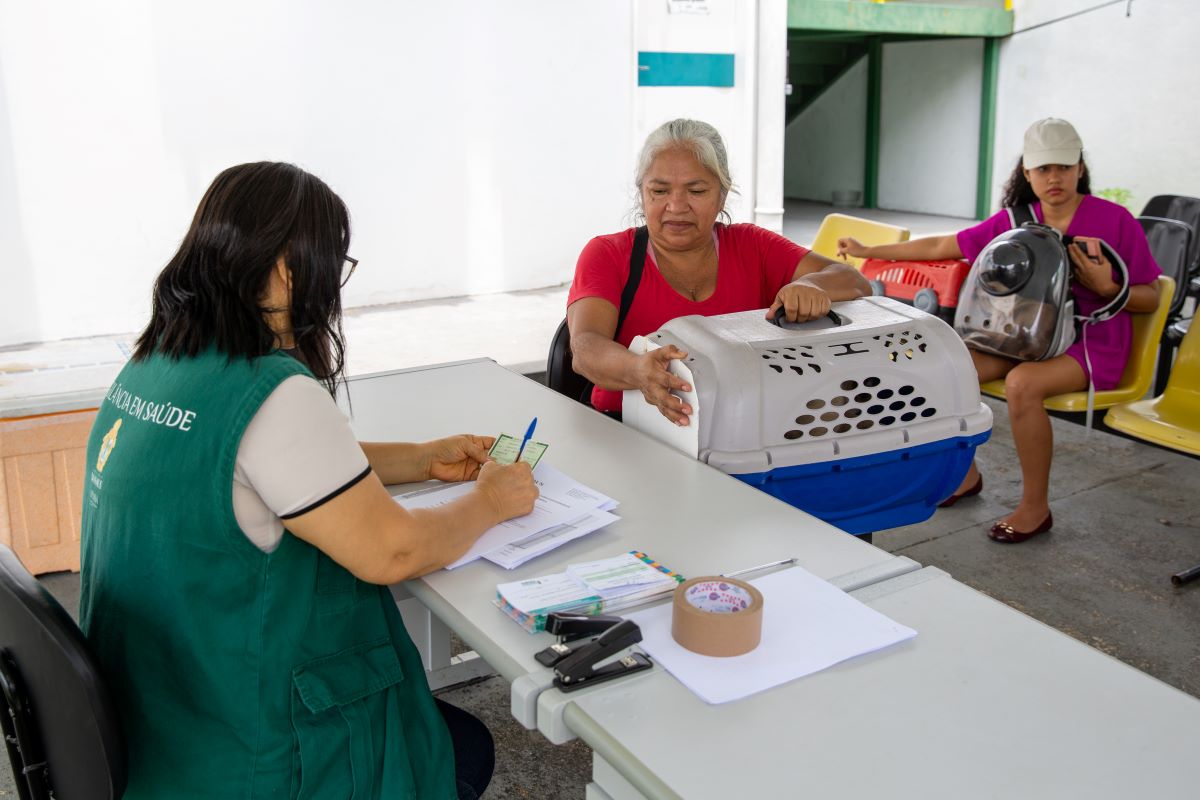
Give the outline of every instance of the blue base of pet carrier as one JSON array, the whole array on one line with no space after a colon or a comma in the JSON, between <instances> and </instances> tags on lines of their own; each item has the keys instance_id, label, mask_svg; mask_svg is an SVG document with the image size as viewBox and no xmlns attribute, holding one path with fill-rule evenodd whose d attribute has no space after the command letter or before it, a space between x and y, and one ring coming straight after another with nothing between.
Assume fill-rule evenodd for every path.
<instances>
[{"instance_id":1,"label":"blue base of pet carrier","mask_svg":"<svg viewBox=\"0 0 1200 800\"><path fill-rule=\"evenodd\" d=\"M989 430L970 436L956 437L903 449L827 462L776 468L765 472L734 474L736 478L852 534L862 534L924 521L933 515L938 503L953 493L965 476L977 447L990 437Z\"/></svg>"}]
</instances>

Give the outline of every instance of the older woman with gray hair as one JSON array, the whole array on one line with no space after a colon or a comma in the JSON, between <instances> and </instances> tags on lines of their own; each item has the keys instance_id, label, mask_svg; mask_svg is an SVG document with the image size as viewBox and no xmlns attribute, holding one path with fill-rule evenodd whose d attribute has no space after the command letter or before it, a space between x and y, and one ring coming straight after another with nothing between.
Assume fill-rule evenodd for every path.
<instances>
[{"instance_id":1,"label":"older woman with gray hair","mask_svg":"<svg viewBox=\"0 0 1200 800\"><path fill-rule=\"evenodd\" d=\"M870 293L869 285L857 270L817 254L777 234L752 224L730 224L724 205L732 188L725 145L713 125L679 118L663 125L649 135L638 159L635 184L644 227L592 238L580 255L568 298L567 319L571 337L574 370L595 384L591 404L600 411L614 415L620 412L623 390L636 389L666 417L682 427L688 425L692 408L673 392L691 390L689 384L669 372L670 360L687 358L686 353L671 345L638 356L627 349L634 336L651 333L673 318L689 315L709 316L767 307L768 319L782 306L789 321L804 321L826 315L832 302L854 299ZM645 249L643 270L628 312L618 329L619 308L635 252ZM639 236L649 237L638 248Z\"/></svg>"}]
</instances>

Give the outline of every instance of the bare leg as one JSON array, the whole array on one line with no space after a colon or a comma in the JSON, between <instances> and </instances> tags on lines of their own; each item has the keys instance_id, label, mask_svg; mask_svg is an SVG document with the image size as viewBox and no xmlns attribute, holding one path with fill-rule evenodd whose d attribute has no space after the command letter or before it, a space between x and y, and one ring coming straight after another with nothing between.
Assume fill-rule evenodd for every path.
<instances>
[{"instance_id":1,"label":"bare leg","mask_svg":"<svg viewBox=\"0 0 1200 800\"><path fill-rule=\"evenodd\" d=\"M1022 472L1023 492L1020 505L1003 520L1019 531L1029 531L1037 527L1049 514L1048 487L1053 446L1052 430L1049 417L1043 405L1046 397L1086 388L1087 380L1083 368L1071 356L1063 355L1047 361L1023 363L1008 372L1004 383L1013 437Z\"/></svg>"},{"instance_id":2,"label":"bare leg","mask_svg":"<svg viewBox=\"0 0 1200 800\"><path fill-rule=\"evenodd\" d=\"M977 373L979 382L983 383L1003 377L1016 367L1019 363L1008 359L968 349ZM974 487L980 478L979 470L973 460L963 480L955 491L955 495L961 494Z\"/></svg>"}]
</instances>

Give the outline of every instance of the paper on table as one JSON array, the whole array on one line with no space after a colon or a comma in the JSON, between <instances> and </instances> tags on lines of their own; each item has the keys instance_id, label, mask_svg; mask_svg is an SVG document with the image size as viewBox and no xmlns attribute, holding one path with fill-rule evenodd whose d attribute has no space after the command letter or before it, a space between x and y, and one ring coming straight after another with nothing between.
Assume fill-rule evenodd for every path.
<instances>
[{"instance_id":1,"label":"paper on table","mask_svg":"<svg viewBox=\"0 0 1200 800\"><path fill-rule=\"evenodd\" d=\"M570 522L598 508L611 508L616 506L616 501L577 482L547 464L541 464L534 472L534 480L541 493L530 514L503 522L485 532L461 558L445 567L453 569L475 560L488 553L556 526ZM409 510L442 506L462 497L472 490L473 482L462 482L425 487L394 497L395 501Z\"/></svg>"},{"instance_id":2,"label":"paper on table","mask_svg":"<svg viewBox=\"0 0 1200 800\"><path fill-rule=\"evenodd\" d=\"M603 596L606 592L629 593L632 587L637 587L649 584L676 584L675 579L648 564L631 553L624 553L615 557L569 565L566 570L568 574L581 581Z\"/></svg>"},{"instance_id":3,"label":"paper on table","mask_svg":"<svg viewBox=\"0 0 1200 800\"><path fill-rule=\"evenodd\" d=\"M764 595L762 643L746 655L722 658L698 655L676 644L670 633L672 604L665 604L628 615L643 631L642 647L667 670L708 704L719 704L745 697L818 671L851 658L881 649L916 636L916 631L895 622L837 588L797 566L751 581Z\"/></svg>"},{"instance_id":4,"label":"paper on table","mask_svg":"<svg viewBox=\"0 0 1200 800\"><path fill-rule=\"evenodd\" d=\"M622 416L625 424L695 458L699 455L699 422L701 413L692 373L681 359L670 360L669 370L694 388L689 392L675 392L694 409L688 426L679 426L666 419L656 407L646 402L640 391L628 390L623 393ZM642 336L635 336L628 347L633 353L641 354L659 348L658 344Z\"/></svg>"},{"instance_id":5,"label":"paper on table","mask_svg":"<svg viewBox=\"0 0 1200 800\"><path fill-rule=\"evenodd\" d=\"M525 539L507 545L494 551L484 554L484 558L507 569L514 569L522 564L563 544L591 533L620 519L619 517L606 511L597 510L577 520L548 529Z\"/></svg>"}]
</instances>

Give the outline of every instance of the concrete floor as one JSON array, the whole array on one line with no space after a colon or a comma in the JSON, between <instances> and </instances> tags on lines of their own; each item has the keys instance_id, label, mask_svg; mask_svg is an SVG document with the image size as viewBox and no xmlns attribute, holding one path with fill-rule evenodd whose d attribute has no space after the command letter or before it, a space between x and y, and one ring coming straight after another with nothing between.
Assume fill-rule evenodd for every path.
<instances>
[{"instance_id":1,"label":"concrete floor","mask_svg":"<svg viewBox=\"0 0 1200 800\"><path fill-rule=\"evenodd\" d=\"M1020 483L1004 404L989 400L996 415L992 439L977 455L985 481L984 493L939 512L923 524L876 533L875 545L935 567L1039 620L1200 698L1200 582L1176 589L1168 575L1200 560L1200 460L1081 426L1062 419L1054 419L1055 454L1050 496L1056 524L1052 532L1019 546L1000 546L985 539L985 528L1016 504ZM531 292L353 310L346 317L352 375L489 354L501 363L534 371L542 361L550 334L562 316L565 286ZM497 770L487 798L581 798L591 769L590 750L579 742L559 748L517 725L508 712L508 686L499 678L441 692L439 696L476 714L489 725L497 741ZM809 242L828 206L789 202L784 231L796 241ZM912 228L915 236L956 230L965 224L963 220L883 212L858 212ZM13 385L4 386L6 359L31 364L61 344L0 350L0 402ZM45 575L42 582L73 613L78 604L78 575ZM454 334L464 311L489 333L487 345ZM0 797L15 796L7 762L0 759Z\"/></svg>"}]
</instances>

